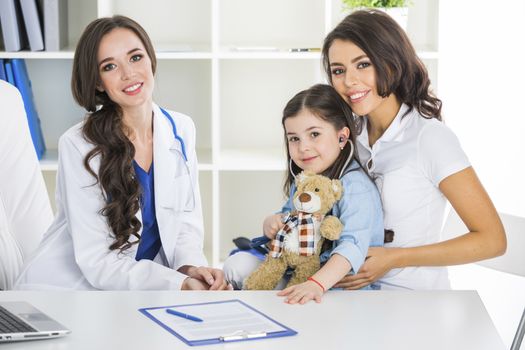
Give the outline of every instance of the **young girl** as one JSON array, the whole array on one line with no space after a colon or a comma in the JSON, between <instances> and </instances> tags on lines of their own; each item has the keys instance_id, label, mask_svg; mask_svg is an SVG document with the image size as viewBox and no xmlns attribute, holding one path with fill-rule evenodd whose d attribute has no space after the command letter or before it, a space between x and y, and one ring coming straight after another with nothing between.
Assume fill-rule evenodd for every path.
<instances>
[{"instance_id":1,"label":"young girl","mask_svg":"<svg viewBox=\"0 0 525 350\"><path fill-rule=\"evenodd\" d=\"M85 121L71 128L60 138L57 183L57 197L58 213L38 250L26 266L18 281L18 288L31 289L227 289L221 270L206 267L206 260L202 252L203 236L202 214L198 182L194 124L189 117L179 113L163 110L152 101L156 63L154 48L144 29L133 20L122 16L96 19L87 26L78 43L73 63L72 87L74 99L88 111Z\"/></svg>"},{"instance_id":2,"label":"young girl","mask_svg":"<svg viewBox=\"0 0 525 350\"><path fill-rule=\"evenodd\" d=\"M299 93L290 100L284 109L282 121L288 157L289 170L285 184L285 193L289 194L289 200L278 214L271 215L264 220L263 231L268 238L274 238L278 230L283 226L282 215L293 210L291 200L295 191L294 177L303 170L309 170L333 179L340 179L343 185L343 197L333 207L332 214L340 219L344 227L339 240L334 241L330 249L321 255L322 268L307 281L280 291L278 295L285 296L285 301L292 304L297 303L303 304L313 299L320 303L322 295L344 276L353 272L357 272L365 260L368 246L382 246L384 238L380 198L373 182L361 167L357 156L354 151L355 137L352 113L349 107L330 85L316 85ZM239 253L230 257L226 262L224 268L226 275L237 288L242 287L242 282L259 264L260 260L248 253Z\"/></svg>"},{"instance_id":3,"label":"young girl","mask_svg":"<svg viewBox=\"0 0 525 350\"><path fill-rule=\"evenodd\" d=\"M506 236L497 212L471 166L456 137L441 121L441 101L429 91L430 80L424 65L418 57L405 32L385 13L375 10L355 11L348 16L326 37L322 51L324 68L332 85L358 116L358 153L381 192L385 228L394 230L395 240L384 247L370 248L365 263L357 274L346 277L335 286L351 289L361 288L379 279L382 289L436 289L449 288L446 265L467 263L500 255L506 250ZM440 232L447 198L470 231L455 239L440 242Z\"/></svg>"}]
</instances>

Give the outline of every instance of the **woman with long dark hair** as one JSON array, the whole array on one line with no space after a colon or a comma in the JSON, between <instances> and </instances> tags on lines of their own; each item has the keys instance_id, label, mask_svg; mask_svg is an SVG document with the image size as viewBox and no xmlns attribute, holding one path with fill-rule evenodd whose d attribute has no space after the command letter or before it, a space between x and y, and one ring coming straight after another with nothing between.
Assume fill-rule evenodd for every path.
<instances>
[{"instance_id":1,"label":"woman with long dark hair","mask_svg":"<svg viewBox=\"0 0 525 350\"><path fill-rule=\"evenodd\" d=\"M192 120L183 114L162 109L152 102L156 64L155 52L146 32L138 23L124 16L96 19L87 26L80 39L75 52L72 77L72 90L75 101L89 112L84 121L68 130L59 140L59 167L57 179L57 196L58 214L34 257L28 263L18 281L18 288L107 289L228 289L221 270L206 267L207 262L203 254L203 228L195 143L195 129Z\"/></svg>"},{"instance_id":2,"label":"woman with long dark hair","mask_svg":"<svg viewBox=\"0 0 525 350\"><path fill-rule=\"evenodd\" d=\"M358 289L378 280L382 289L398 288L409 289L433 289L450 288L445 266L472 262L503 254L506 248L505 232L496 210L462 149L456 136L441 121L441 101L432 94L427 70L415 51L406 34L393 19L383 12L375 10L363 10L351 13L326 36L322 52L324 68L331 84L350 106L355 116L358 127L357 146L359 156L370 176L374 178L382 197L385 229L394 230L394 241L382 247L370 248L365 262L357 274L343 278L336 286L351 289ZM447 199L470 231L454 239L440 242L440 232Z\"/></svg>"}]
</instances>

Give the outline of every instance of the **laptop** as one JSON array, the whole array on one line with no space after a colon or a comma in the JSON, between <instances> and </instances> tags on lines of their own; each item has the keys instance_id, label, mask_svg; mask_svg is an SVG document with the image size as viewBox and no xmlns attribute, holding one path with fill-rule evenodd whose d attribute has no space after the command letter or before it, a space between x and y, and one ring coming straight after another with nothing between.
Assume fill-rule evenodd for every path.
<instances>
[{"instance_id":1,"label":"laptop","mask_svg":"<svg viewBox=\"0 0 525 350\"><path fill-rule=\"evenodd\" d=\"M54 338L63 336L71 332L68 329L28 303L26 302L0 302L0 343L27 340Z\"/></svg>"}]
</instances>

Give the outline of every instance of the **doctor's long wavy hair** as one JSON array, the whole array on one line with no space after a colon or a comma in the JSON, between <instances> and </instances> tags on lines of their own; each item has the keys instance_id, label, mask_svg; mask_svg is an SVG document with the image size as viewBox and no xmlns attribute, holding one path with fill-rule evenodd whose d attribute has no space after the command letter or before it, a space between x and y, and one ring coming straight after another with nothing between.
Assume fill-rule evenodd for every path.
<instances>
[{"instance_id":1,"label":"doctor's long wavy hair","mask_svg":"<svg viewBox=\"0 0 525 350\"><path fill-rule=\"evenodd\" d=\"M352 13L343 19L325 38L322 50L322 61L324 69L331 84L332 78L329 56L329 50L335 40L350 41L363 50L371 61L376 73L376 86L378 95L386 97L393 93L401 102L407 104L409 108L407 114L414 108L424 117L428 119L435 118L441 121L441 113L442 101L433 94L430 88L430 81L426 67L418 56L408 37L403 29L387 14L378 10L360 10ZM358 132L360 132L362 118L357 118Z\"/></svg>"},{"instance_id":2,"label":"doctor's long wavy hair","mask_svg":"<svg viewBox=\"0 0 525 350\"><path fill-rule=\"evenodd\" d=\"M135 216L139 209L140 188L138 182L135 178L132 163L135 153L135 148L126 135L126 131L122 119L122 112L120 106L112 101L106 93L96 89L100 84L100 77L97 56L100 43L103 37L114 29L121 28L129 29L136 34L143 44L150 59L153 73L156 69L156 58L153 46L146 32L138 23L126 16L116 16L97 19L88 25L79 40L74 57L71 83L73 96L77 103L89 112L82 129L83 137L95 147L84 157L84 167L96 180L95 184L99 183L105 196L106 204L99 212L105 217L115 237L115 241L108 247L112 250L118 249L122 252L133 245L129 241L130 236L134 236L140 239L139 231L142 223ZM88 163L97 156L101 157L98 173Z\"/></svg>"}]
</instances>

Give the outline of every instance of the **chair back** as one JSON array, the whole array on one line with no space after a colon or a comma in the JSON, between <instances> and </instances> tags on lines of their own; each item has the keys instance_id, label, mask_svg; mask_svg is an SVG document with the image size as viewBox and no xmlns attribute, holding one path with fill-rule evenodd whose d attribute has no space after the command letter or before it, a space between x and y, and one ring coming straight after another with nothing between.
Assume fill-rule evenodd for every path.
<instances>
[{"instance_id":1,"label":"chair back","mask_svg":"<svg viewBox=\"0 0 525 350\"><path fill-rule=\"evenodd\" d=\"M475 263L482 266L500 271L525 277L525 218L507 214L499 213L501 219L507 236L507 249L504 255L494 258L481 261ZM443 239L447 239L461 235L469 231L456 213L452 208L443 227Z\"/></svg>"},{"instance_id":2,"label":"chair back","mask_svg":"<svg viewBox=\"0 0 525 350\"><path fill-rule=\"evenodd\" d=\"M507 236L507 249L504 255L494 258L476 262L476 264L489 268L500 271L525 277L525 218L506 214L499 213L501 219ZM466 227L455 211L452 208L442 229L443 235L442 239L448 239L468 232ZM513 350L519 350L525 333L525 309L521 317L513 342L510 349Z\"/></svg>"}]
</instances>

